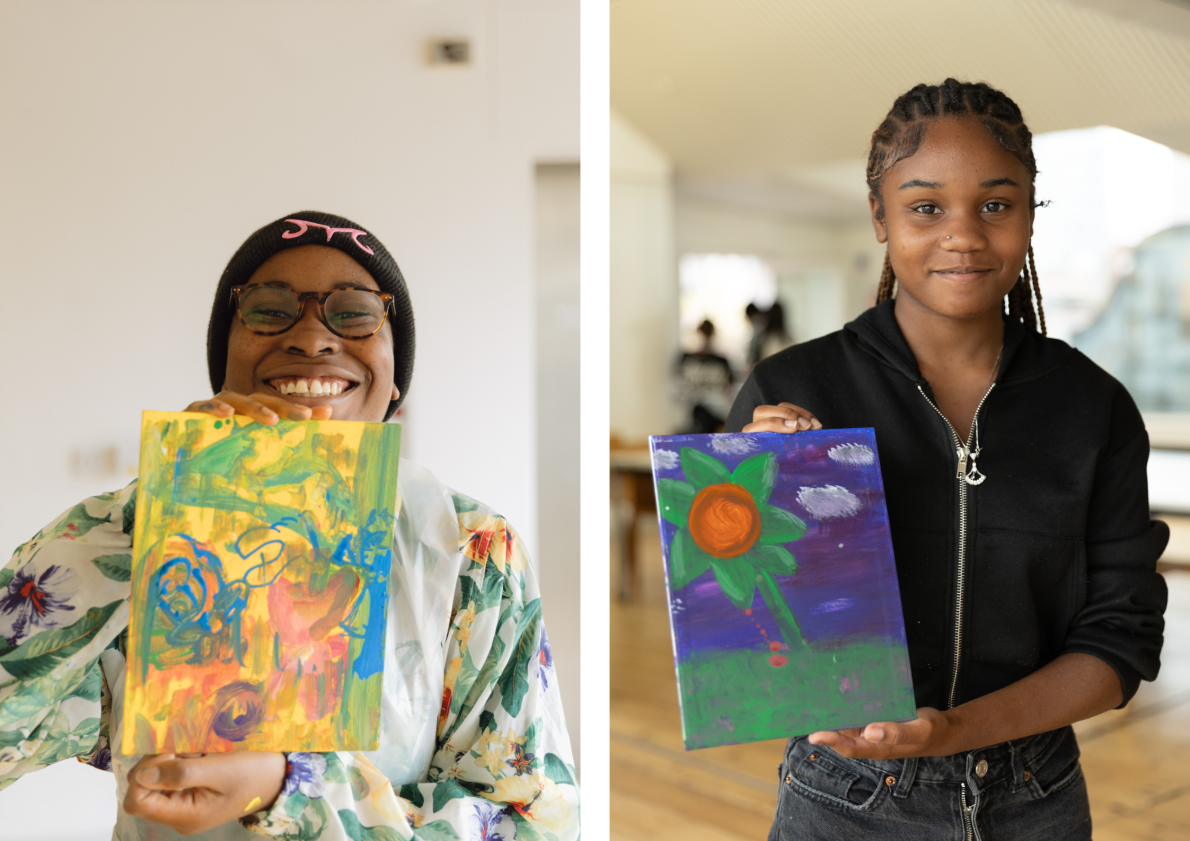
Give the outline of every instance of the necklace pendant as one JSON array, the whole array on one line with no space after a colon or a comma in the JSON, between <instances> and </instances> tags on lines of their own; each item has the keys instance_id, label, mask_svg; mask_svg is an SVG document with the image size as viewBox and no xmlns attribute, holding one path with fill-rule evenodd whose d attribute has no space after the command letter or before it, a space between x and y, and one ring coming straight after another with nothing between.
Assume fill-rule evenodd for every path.
<instances>
[{"instance_id":1,"label":"necklace pendant","mask_svg":"<svg viewBox=\"0 0 1190 841\"><path fill-rule=\"evenodd\" d=\"M970 454L970 470L963 477L967 484L972 486L982 484L987 477L979 471L976 461L978 450Z\"/></svg>"}]
</instances>

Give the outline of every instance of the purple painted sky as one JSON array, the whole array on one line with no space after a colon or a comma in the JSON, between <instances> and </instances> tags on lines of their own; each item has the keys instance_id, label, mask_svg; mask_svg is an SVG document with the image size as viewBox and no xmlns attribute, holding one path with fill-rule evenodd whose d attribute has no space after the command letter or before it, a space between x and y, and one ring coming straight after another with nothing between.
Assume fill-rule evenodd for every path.
<instances>
[{"instance_id":1,"label":"purple painted sky","mask_svg":"<svg viewBox=\"0 0 1190 841\"><path fill-rule=\"evenodd\" d=\"M796 575L776 579L808 640L820 648L861 640L883 639L904 646L904 631L894 561L874 435L872 429L835 429L789 434L776 433L662 436L651 437L655 478L686 479L676 457L682 447L693 447L718 459L730 470L750 455L768 450L778 459L778 475L769 503L794 513L805 521L809 531L802 539L785 544L799 563ZM711 569L688 586L669 595L679 658L710 649L763 649L767 645L756 624L768 631L768 641L783 639L759 593L754 596L751 617L730 603L722 593ZM669 545L679 528L662 519L662 539L667 568Z\"/></svg>"}]
</instances>

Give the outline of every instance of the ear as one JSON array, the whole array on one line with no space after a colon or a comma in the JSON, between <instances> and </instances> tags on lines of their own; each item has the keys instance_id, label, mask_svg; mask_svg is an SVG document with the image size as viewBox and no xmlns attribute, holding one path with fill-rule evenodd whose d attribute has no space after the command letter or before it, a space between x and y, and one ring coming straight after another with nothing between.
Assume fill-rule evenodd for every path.
<instances>
[{"instance_id":1,"label":"ear","mask_svg":"<svg viewBox=\"0 0 1190 841\"><path fill-rule=\"evenodd\" d=\"M392 390L392 395L391 400L394 401L398 400L400 396L400 392L398 388L394 382Z\"/></svg>"},{"instance_id":2,"label":"ear","mask_svg":"<svg viewBox=\"0 0 1190 841\"><path fill-rule=\"evenodd\" d=\"M876 196L870 193L869 200L871 219L876 236L878 242L884 244L888 241L887 228L885 222L881 217L881 211L879 202Z\"/></svg>"}]
</instances>

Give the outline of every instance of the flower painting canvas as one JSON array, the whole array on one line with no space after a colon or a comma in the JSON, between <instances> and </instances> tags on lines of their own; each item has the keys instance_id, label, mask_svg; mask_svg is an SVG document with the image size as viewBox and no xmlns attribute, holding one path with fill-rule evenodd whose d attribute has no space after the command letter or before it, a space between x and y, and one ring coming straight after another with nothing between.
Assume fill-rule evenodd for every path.
<instances>
[{"instance_id":1,"label":"flower painting canvas","mask_svg":"<svg viewBox=\"0 0 1190 841\"><path fill-rule=\"evenodd\" d=\"M769 739L915 718L915 705L894 559L874 433L870 428L779 433L655 436L650 439L686 749Z\"/></svg>"},{"instance_id":2,"label":"flower painting canvas","mask_svg":"<svg viewBox=\"0 0 1190 841\"><path fill-rule=\"evenodd\" d=\"M376 749L378 742L389 573L391 568L400 434L399 425L332 421L288 422L267 427L240 415L224 421L205 414L144 412L131 567L131 615L128 633L122 749L126 753L200 753L236 750L317 751Z\"/></svg>"}]
</instances>

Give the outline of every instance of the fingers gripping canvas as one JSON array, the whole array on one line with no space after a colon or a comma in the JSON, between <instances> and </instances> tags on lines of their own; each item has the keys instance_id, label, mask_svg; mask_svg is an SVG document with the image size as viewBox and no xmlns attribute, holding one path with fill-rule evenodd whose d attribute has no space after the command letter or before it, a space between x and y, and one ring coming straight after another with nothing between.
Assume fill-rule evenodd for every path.
<instances>
[{"instance_id":1,"label":"fingers gripping canvas","mask_svg":"<svg viewBox=\"0 0 1190 841\"><path fill-rule=\"evenodd\" d=\"M778 433L655 436L650 439L668 591L685 746L689 749L761 740L915 718L915 705L891 540L873 429Z\"/></svg>"},{"instance_id":2,"label":"fingers gripping canvas","mask_svg":"<svg viewBox=\"0 0 1190 841\"><path fill-rule=\"evenodd\" d=\"M128 640L123 736L124 753L198 753L237 750L292 751L364 750L377 748L389 574L391 569L400 430L396 424L319 421L264 426L239 415L226 421L205 414L144 412L133 543L132 606Z\"/></svg>"}]
</instances>

